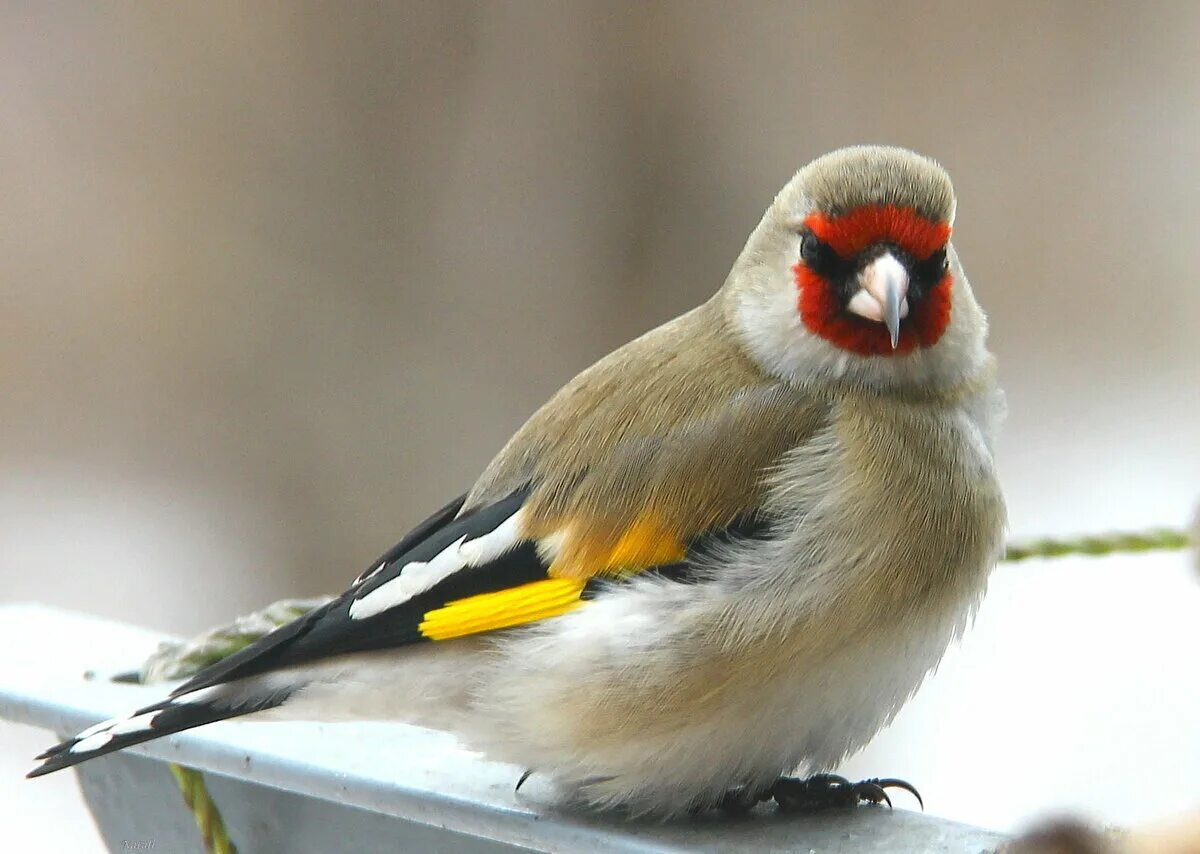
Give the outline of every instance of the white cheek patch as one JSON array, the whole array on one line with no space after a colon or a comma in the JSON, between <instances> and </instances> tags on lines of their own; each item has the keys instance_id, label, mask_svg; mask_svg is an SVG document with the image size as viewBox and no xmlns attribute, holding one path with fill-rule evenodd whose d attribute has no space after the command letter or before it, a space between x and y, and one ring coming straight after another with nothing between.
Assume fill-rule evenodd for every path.
<instances>
[{"instance_id":1,"label":"white cheek patch","mask_svg":"<svg viewBox=\"0 0 1200 854\"><path fill-rule=\"evenodd\" d=\"M784 378L811 378L820 373L833 373L832 367L844 353L805 328L798 308L797 291L789 279L779 285L741 294L737 306L737 319L742 341L760 366L773 375Z\"/></svg>"},{"instance_id":2,"label":"white cheek patch","mask_svg":"<svg viewBox=\"0 0 1200 854\"><path fill-rule=\"evenodd\" d=\"M475 539L467 540L465 536L451 544L427 562L414 561L404 566L397 577L355 600L350 606L349 615L354 620L366 619L398 606L427 591L454 573L471 566L481 566L502 556L520 543L522 539L520 532L520 512L509 517L492 531Z\"/></svg>"}]
</instances>

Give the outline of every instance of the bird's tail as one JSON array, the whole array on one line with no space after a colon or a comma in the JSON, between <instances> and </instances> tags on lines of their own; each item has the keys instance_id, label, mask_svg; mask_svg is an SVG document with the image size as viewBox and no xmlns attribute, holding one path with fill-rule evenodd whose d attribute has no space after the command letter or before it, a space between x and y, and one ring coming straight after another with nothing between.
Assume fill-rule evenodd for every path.
<instances>
[{"instance_id":1,"label":"bird's tail","mask_svg":"<svg viewBox=\"0 0 1200 854\"><path fill-rule=\"evenodd\" d=\"M27 774L30 778L40 776L147 741L202 725L269 709L282 704L295 689L296 685L285 685L268 677L258 677L209 687L178 695L138 710L128 715L99 723L84 730L74 737L51 748L36 757L43 763Z\"/></svg>"}]
</instances>

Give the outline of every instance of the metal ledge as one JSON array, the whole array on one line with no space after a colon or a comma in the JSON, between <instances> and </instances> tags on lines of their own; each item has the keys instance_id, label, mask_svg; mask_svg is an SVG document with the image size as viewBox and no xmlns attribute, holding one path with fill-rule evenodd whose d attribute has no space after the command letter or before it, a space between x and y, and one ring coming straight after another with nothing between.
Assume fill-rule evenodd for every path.
<instances>
[{"instance_id":1,"label":"metal ledge","mask_svg":"<svg viewBox=\"0 0 1200 854\"><path fill-rule=\"evenodd\" d=\"M633 822L554 809L549 785L533 776L518 796L512 789L521 769L484 760L460 748L448 735L398 724L300 724L228 722L170 736L80 766L78 773L85 798L110 849L200 850L196 828L164 763L176 762L206 771L209 790L243 854L261 851L311 852L397 850L428 852L543 851L563 852L784 851L851 852L980 852L995 849L1004 835L902 809L862 808L852 812L786 817L764 809L743 819L708 817L669 823ZM153 651L162 637L137 628L36 605L0 606L0 647L10 653L0 665L0 717L66 734L161 697L163 688L112 684L103 674L130 669Z\"/></svg>"}]
</instances>

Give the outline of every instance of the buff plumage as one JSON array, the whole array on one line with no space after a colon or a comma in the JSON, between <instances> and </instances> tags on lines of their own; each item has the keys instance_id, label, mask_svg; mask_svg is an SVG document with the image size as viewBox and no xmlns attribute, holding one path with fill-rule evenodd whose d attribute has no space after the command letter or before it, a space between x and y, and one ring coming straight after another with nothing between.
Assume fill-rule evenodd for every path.
<instances>
[{"instance_id":1,"label":"buff plumage","mask_svg":"<svg viewBox=\"0 0 1200 854\"><path fill-rule=\"evenodd\" d=\"M829 771L886 723L917 688L976 607L999 549L1005 511L993 469L991 442L1002 408L983 316L949 241L956 203L948 177L935 162L899 148L859 147L834 152L804 167L777 196L713 299L619 349L569 382L517 432L469 490L409 534L331 603L194 677L161 703L99 725L43 755L42 774L161 735L229 717L401 720L448 729L489 754L550 776L568 799L667 815L714 804L731 788L764 788L782 773Z\"/></svg>"}]
</instances>

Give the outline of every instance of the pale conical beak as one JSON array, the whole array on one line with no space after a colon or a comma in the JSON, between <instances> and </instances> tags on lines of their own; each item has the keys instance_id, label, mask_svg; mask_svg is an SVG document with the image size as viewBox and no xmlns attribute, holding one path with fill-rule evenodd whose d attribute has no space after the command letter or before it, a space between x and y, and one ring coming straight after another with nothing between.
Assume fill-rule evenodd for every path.
<instances>
[{"instance_id":1,"label":"pale conical beak","mask_svg":"<svg viewBox=\"0 0 1200 854\"><path fill-rule=\"evenodd\" d=\"M893 350L898 345L901 320L908 315L909 308L907 298L909 279L907 269L890 253L885 253L870 263L859 276L860 289L848 303L847 309L867 319L883 323L888 330Z\"/></svg>"},{"instance_id":2,"label":"pale conical beak","mask_svg":"<svg viewBox=\"0 0 1200 854\"><path fill-rule=\"evenodd\" d=\"M901 288L893 279L886 287L885 292L883 317L890 336L890 342L893 349L897 347L899 336L899 330L901 318Z\"/></svg>"}]
</instances>

